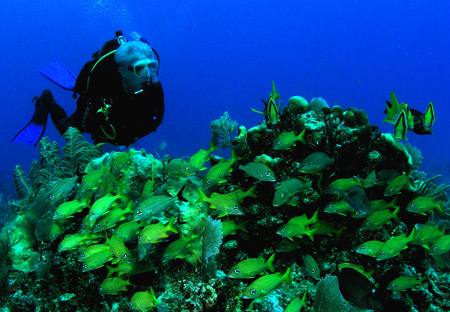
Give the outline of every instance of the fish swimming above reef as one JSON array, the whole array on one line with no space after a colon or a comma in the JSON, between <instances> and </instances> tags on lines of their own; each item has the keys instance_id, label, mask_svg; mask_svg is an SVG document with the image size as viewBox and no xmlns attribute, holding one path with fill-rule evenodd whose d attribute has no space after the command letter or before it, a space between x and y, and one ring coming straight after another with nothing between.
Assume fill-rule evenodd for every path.
<instances>
[{"instance_id":1,"label":"fish swimming above reef","mask_svg":"<svg viewBox=\"0 0 450 312\"><path fill-rule=\"evenodd\" d=\"M72 192L76 185L77 181L77 177L75 175L74 177L62 179L59 180L50 184L46 187L41 188L38 193L34 202L34 209L38 211L42 209L48 209L48 206L52 206L58 204L68 196Z\"/></svg>"},{"instance_id":2,"label":"fish swimming above reef","mask_svg":"<svg viewBox=\"0 0 450 312\"><path fill-rule=\"evenodd\" d=\"M292 147L299 141L306 145L305 133L305 129L303 129L303 130L300 134L296 135L293 131L283 132L280 134L278 136L275 140L273 144L273 149L276 150L288 150Z\"/></svg>"},{"instance_id":3,"label":"fish swimming above reef","mask_svg":"<svg viewBox=\"0 0 450 312\"><path fill-rule=\"evenodd\" d=\"M386 102L386 108L384 112L386 115L384 121L395 125L394 137L398 139L405 139L407 130L411 130L415 133L421 135L431 134L433 125L434 125L436 118L433 102L430 101L424 114L415 109L411 108L405 103L399 103L394 92L391 92L391 100Z\"/></svg>"},{"instance_id":4,"label":"fish swimming above reef","mask_svg":"<svg viewBox=\"0 0 450 312\"><path fill-rule=\"evenodd\" d=\"M287 203L290 204L292 200L291 200L293 196L302 191L311 188L311 180L302 181L302 180L294 178L290 178L282 182L276 187L273 202L273 207L278 207L283 205ZM295 205L295 201L293 204Z\"/></svg>"},{"instance_id":5,"label":"fish swimming above reef","mask_svg":"<svg viewBox=\"0 0 450 312\"><path fill-rule=\"evenodd\" d=\"M391 236L382 246L378 252L376 256L376 260L379 261L390 259L397 256L404 250L408 248L408 245L414 238L416 231L414 227L409 236L406 236L406 234L402 234L397 236Z\"/></svg>"},{"instance_id":6,"label":"fish swimming above reef","mask_svg":"<svg viewBox=\"0 0 450 312\"><path fill-rule=\"evenodd\" d=\"M153 196L145 200L139 204L135 211L134 218L135 221L145 220L150 221L153 219L158 217L170 207L174 204L178 197L172 197L165 195L156 195L158 196Z\"/></svg>"},{"instance_id":7,"label":"fish swimming above reef","mask_svg":"<svg viewBox=\"0 0 450 312\"><path fill-rule=\"evenodd\" d=\"M332 165L335 161L326 154L322 152L313 152L315 153L310 154L303 159L299 164L298 166L298 170L302 173L318 174L320 173Z\"/></svg>"},{"instance_id":8,"label":"fish swimming above reef","mask_svg":"<svg viewBox=\"0 0 450 312\"><path fill-rule=\"evenodd\" d=\"M229 272L228 277L238 279L249 279L253 278L267 270L274 272L275 270L273 264L275 258L275 254L272 254L266 262L263 257L254 258L250 258L243 260L236 264L231 268Z\"/></svg>"},{"instance_id":9,"label":"fish swimming above reef","mask_svg":"<svg viewBox=\"0 0 450 312\"><path fill-rule=\"evenodd\" d=\"M253 162L251 162L244 165L239 165L239 169L243 171L248 175L260 181L272 182L276 181L276 176L273 170L263 163Z\"/></svg>"},{"instance_id":10,"label":"fish swimming above reef","mask_svg":"<svg viewBox=\"0 0 450 312\"><path fill-rule=\"evenodd\" d=\"M382 121L390 123L395 124L399 117L402 111L406 108L407 108L407 104L405 103L399 103L397 98L394 92L390 92L390 101L386 99L386 107L384 111L386 115L385 119Z\"/></svg>"},{"instance_id":11,"label":"fish swimming above reef","mask_svg":"<svg viewBox=\"0 0 450 312\"><path fill-rule=\"evenodd\" d=\"M398 194L409 185L411 180L409 176L405 174L402 174L389 181L386 187L384 192L384 196L393 196Z\"/></svg>"},{"instance_id":12,"label":"fish swimming above reef","mask_svg":"<svg viewBox=\"0 0 450 312\"><path fill-rule=\"evenodd\" d=\"M444 211L444 203L437 200L431 197L425 196L419 196L412 200L407 206L406 210L413 213L425 215L428 213L434 211L432 210L436 210L443 215Z\"/></svg>"},{"instance_id":13,"label":"fish swimming above reef","mask_svg":"<svg viewBox=\"0 0 450 312\"><path fill-rule=\"evenodd\" d=\"M352 207L354 211L353 218L363 218L367 216L372 210L370 202L364 189L358 186L355 186L350 188L347 192L340 192L340 194L345 201Z\"/></svg>"},{"instance_id":14,"label":"fish swimming above reef","mask_svg":"<svg viewBox=\"0 0 450 312\"><path fill-rule=\"evenodd\" d=\"M420 278L416 276L399 276L388 284L387 288L388 290L397 291L404 291L410 289L416 288L421 285L424 280L424 278Z\"/></svg>"},{"instance_id":15,"label":"fish swimming above reef","mask_svg":"<svg viewBox=\"0 0 450 312\"><path fill-rule=\"evenodd\" d=\"M244 299L254 299L262 297L268 294L279 286L284 282L291 282L291 276L290 278L291 270L289 267L284 274L276 273L265 275L257 279L248 286L244 291L242 297Z\"/></svg>"},{"instance_id":16,"label":"fish swimming above reef","mask_svg":"<svg viewBox=\"0 0 450 312\"><path fill-rule=\"evenodd\" d=\"M266 123L268 126L272 126L277 125L280 120L280 103L275 102L280 99L280 94L277 92L276 87L274 82L272 80L272 89L271 93L270 93L267 101L263 100L264 105L264 109L262 112L257 110L253 108L251 110L254 112L264 115Z\"/></svg>"},{"instance_id":17,"label":"fish swimming above reef","mask_svg":"<svg viewBox=\"0 0 450 312\"><path fill-rule=\"evenodd\" d=\"M302 257L304 265L304 268L306 275L310 276L316 280L320 280L321 271L320 267L316 260L310 255L305 255Z\"/></svg>"},{"instance_id":18,"label":"fish swimming above reef","mask_svg":"<svg viewBox=\"0 0 450 312\"><path fill-rule=\"evenodd\" d=\"M318 212L317 210L309 220L306 214L299 216L291 218L287 223L280 228L278 230L276 233L281 236L288 239L293 240L293 238L301 238L305 235L309 237L312 242L314 239L314 234L318 229L313 227L318 221Z\"/></svg>"}]
</instances>

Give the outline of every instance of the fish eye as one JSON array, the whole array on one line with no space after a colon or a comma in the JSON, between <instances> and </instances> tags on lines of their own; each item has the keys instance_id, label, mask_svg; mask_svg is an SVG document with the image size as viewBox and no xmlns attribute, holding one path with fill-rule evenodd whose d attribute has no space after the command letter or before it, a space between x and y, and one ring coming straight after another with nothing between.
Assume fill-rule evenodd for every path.
<instances>
[{"instance_id":1,"label":"fish eye","mask_svg":"<svg viewBox=\"0 0 450 312\"><path fill-rule=\"evenodd\" d=\"M384 255L385 255L385 251L382 251L381 254Z\"/></svg>"},{"instance_id":2,"label":"fish eye","mask_svg":"<svg viewBox=\"0 0 450 312\"><path fill-rule=\"evenodd\" d=\"M272 174L268 171L267 170L264 174L266 175L264 176L269 176Z\"/></svg>"},{"instance_id":3,"label":"fish eye","mask_svg":"<svg viewBox=\"0 0 450 312\"><path fill-rule=\"evenodd\" d=\"M234 273L239 274L240 273L240 269L236 268L234 271Z\"/></svg>"},{"instance_id":4,"label":"fish eye","mask_svg":"<svg viewBox=\"0 0 450 312\"><path fill-rule=\"evenodd\" d=\"M257 294L256 293L256 289L251 289L250 293L253 295Z\"/></svg>"},{"instance_id":5,"label":"fish eye","mask_svg":"<svg viewBox=\"0 0 450 312\"><path fill-rule=\"evenodd\" d=\"M137 213L138 214L142 214L142 210L138 210Z\"/></svg>"},{"instance_id":6,"label":"fish eye","mask_svg":"<svg viewBox=\"0 0 450 312\"><path fill-rule=\"evenodd\" d=\"M51 200L55 199L55 195L50 195L49 198Z\"/></svg>"},{"instance_id":7,"label":"fish eye","mask_svg":"<svg viewBox=\"0 0 450 312\"><path fill-rule=\"evenodd\" d=\"M283 198L287 195L285 193L281 193L281 198Z\"/></svg>"}]
</instances>

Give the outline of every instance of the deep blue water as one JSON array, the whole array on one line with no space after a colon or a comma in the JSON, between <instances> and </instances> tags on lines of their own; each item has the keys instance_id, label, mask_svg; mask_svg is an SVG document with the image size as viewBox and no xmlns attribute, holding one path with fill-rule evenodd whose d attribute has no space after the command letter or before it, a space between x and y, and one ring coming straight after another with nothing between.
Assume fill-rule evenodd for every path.
<instances>
[{"instance_id":1,"label":"deep blue water","mask_svg":"<svg viewBox=\"0 0 450 312\"><path fill-rule=\"evenodd\" d=\"M10 143L11 137L32 117L31 99L45 88L50 88L61 105L70 113L76 108L70 93L60 90L37 73L37 68L55 60L62 61L77 73L94 52L120 28L127 34L133 30L142 33L159 52L161 59L160 78L165 88L166 112L164 122L158 130L133 146L152 152L163 140L168 144L164 152L179 156L187 155L210 143L209 122L226 111L247 128L257 124L262 117L251 112L249 107L258 107L267 95L274 79L285 103L291 95L301 95L309 99L320 96L332 105L353 106L368 110L371 123L378 125L385 131L393 131L390 124L382 124L384 103L393 89L401 101L406 101L413 107L424 111L429 100L434 101L438 119L432 136L409 134L408 140L422 150L427 165L450 163L450 44L448 15L450 2L445 0L421 1L392 0L368 1L349 0L331 1L310 0L186 1L161 0L153 1L88 0L74 1L44 1L17 0L0 2L0 27L1 31L0 70L1 111L0 118L0 193L8 193L13 190L11 173L16 163L28 168L31 160L38 157L37 148ZM50 121L46 134L61 143L61 138Z\"/></svg>"}]
</instances>

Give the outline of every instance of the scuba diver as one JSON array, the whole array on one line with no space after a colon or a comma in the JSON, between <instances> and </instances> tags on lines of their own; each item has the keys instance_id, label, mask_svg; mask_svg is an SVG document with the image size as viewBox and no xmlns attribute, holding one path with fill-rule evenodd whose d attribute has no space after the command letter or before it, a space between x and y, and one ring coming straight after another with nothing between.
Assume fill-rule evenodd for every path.
<instances>
[{"instance_id":1,"label":"scuba diver","mask_svg":"<svg viewBox=\"0 0 450 312\"><path fill-rule=\"evenodd\" d=\"M43 76L64 89L73 91L73 98L78 97L76 111L69 117L64 109L56 102L51 92L47 89L43 91L40 97L36 96L33 100L35 107L34 113L28 124L16 134L12 141L36 145L45 132L47 120L49 114L59 133L63 134L70 127L74 127L85 133L89 133L95 144L103 142L115 145L128 145L156 130L162 121L164 112L164 99L162 86L158 78L160 63L159 55L148 42L136 33L132 34L135 40L127 41L123 35L122 31L117 31L114 39L105 43L101 49L93 54L93 59L84 65L77 78L63 65L59 63L54 63L50 66L39 71Z\"/></svg>"}]
</instances>

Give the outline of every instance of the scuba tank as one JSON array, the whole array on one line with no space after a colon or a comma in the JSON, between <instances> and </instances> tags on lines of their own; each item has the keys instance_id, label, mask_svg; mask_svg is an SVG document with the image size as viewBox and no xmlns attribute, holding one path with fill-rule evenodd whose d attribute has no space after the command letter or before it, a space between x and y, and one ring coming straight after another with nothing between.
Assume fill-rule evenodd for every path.
<instances>
[{"instance_id":1,"label":"scuba tank","mask_svg":"<svg viewBox=\"0 0 450 312\"><path fill-rule=\"evenodd\" d=\"M115 37L104 44L101 49L92 54L92 59L84 65L79 74L74 87L73 93L74 99L77 95L84 96L101 96L104 90L97 90L100 85L95 82L100 81L105 81L104 79L110 80L113 77L118 75L117 70L117 65L114 59L114 54L118 47L126 41L122 31L118 30L115 34Z\"/></svg>"}]
</instances>

